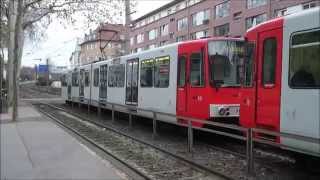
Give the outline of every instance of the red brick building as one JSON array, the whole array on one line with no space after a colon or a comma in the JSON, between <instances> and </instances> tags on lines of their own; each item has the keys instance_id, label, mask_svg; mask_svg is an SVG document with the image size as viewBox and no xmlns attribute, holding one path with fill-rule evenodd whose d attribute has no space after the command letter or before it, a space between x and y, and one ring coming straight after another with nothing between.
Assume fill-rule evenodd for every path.
<instances>
[{"instance_id":1,"label":"red brick building","mask_svg":"<svg viewBox=\"0 0 320 180\"><path fill-rule=\"evenodd\" d=\"M107 59L123 55L123 49L125 29L124 25L120 24L102 24L94 30L85 35L84 40L80 44L81 49L80 52L80 65L87 64L95 61L99 61L102 58Z\"/></svg>"},{"instance_id":2,"label":"red brick building","mask_svg":"<svg viewBox=\"0 0 320 180\"><path fill-rule=\"evenodd\" d=\"M245 33L247 29L267 20L320 5L320 0L175 0L139 18L132 22L132 26L130 32L130 53L157 47L174 42L211 36L241 36Z\"/></svg>"}]
</instances>

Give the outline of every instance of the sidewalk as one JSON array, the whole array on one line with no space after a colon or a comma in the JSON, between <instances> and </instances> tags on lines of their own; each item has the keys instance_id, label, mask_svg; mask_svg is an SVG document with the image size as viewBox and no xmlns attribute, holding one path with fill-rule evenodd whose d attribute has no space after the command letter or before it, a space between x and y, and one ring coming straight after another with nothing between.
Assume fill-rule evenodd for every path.
<instances>
[{"instance_id":1,"label":"sidewalk","mask_svg":"<svg viewBox=\"0 0 320 180\"><path fill-rule=\"evenodd\" d=\"M40 115L33 107L22 102L19 111L19 120L15 123L11 123L9 114L0 114L1 164L0 178L3 179L87 179L126 179L126 175L116 169L107 161L102 159L58 126Z\"/></svg>"}]
</instances>

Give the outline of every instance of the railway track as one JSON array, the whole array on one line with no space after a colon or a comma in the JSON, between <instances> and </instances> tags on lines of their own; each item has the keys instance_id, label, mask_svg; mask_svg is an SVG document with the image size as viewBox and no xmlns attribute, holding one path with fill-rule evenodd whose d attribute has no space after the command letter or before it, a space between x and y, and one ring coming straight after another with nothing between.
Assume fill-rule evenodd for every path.
<instances>
[{"instance_id":1,"label":"railway track","mask_svg":"<svg viewBox=\"0 0 320 180\"><path fill-rule=\"evenodd\" d=\"M42 103L34 104L42 113L76 134L96 147L123 164L139 175L144 179L179 179L183 180L192 179L230 179L230 178L222 174L216 172L206 167L181 157L151 144L143 141L97 122L86 119L71 113L59 107L52 105Z\"/></svg>"}]
</instances>

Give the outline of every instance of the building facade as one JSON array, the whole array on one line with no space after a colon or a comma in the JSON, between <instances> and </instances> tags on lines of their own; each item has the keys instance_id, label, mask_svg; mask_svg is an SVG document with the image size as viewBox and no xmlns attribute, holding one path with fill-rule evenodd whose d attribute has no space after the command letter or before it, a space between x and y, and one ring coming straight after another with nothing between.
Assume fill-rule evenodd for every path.
<instances>
[{"instance_id":1,"label":"building facade","mask_svg":"<svg viewBox=\"0 0 320 180\"><path fill-rule=\"evenodd\" d=\"M81 48L80 44L79 44L81 40L78 38L76 41L76 45L74 50L71 55L69 59L70 69L74 69L76 67L80 65L80 56Z\"/></svg>"},{"instance_id":2,"label":"building facade","mask_svg":"<svg viewBox=\"0 0 320 180\"><path fill-rule=\"evenodd\" d=\"M88 34L85 34L84 40L80 44L80 65L86 64L103 59L107 59L123 55L124 51L123 50L123 44L125 43L124 39L125 29L124 25L120 24L102 24L96 29Z\"/></svg>"},{"instance_id":3,"label":"building facade","mask_svg":"<svg viewBox=\"0 0 320 180\"><path fill-rule=\"evenodd\" d=\"M130 39L130 52L133 53L165 45L171 43L187 40L213 36L229 36L238 37L243 36L248 29L260 23L270 19L300 11L306 9L312 8L320 5L320 0L175 0L133 21L131 27L129 35Z\"/></svg>"}]
</instances>

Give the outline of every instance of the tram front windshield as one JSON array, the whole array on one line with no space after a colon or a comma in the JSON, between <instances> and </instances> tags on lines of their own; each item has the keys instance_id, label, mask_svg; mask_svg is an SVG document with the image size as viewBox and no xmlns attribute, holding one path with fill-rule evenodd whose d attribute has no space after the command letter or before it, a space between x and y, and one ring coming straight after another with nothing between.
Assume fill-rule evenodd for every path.
<instances>
[{"instance_id":1,"label":"tram front windshield","mask_svg":"<svg viewBox=\"0 0 320 180\"><path fill-rule=\"evenodd\" d=\"M210 66L210 83L216 87L236 87L241 85L241 76L243 64L244 52L244 42L240 41L233 41L219 40L217 41L213 41L209 42L208 47L209 58Z\"/></svg>"}]
</instances>

